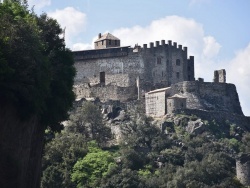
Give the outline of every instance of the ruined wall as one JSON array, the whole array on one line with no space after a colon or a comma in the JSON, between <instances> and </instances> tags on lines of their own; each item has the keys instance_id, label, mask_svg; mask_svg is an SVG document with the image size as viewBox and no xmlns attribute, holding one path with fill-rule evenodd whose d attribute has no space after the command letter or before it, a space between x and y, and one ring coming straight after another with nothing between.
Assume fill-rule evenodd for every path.
<instances>
[{"instance_id":1,"label":"ruined wall","mask_svg":"<svg viewBox=\"0 0 250 188\"><path fill-rule=\"evenodd\" d=\"M175 94L178 94L182 96L187 98L187 108L192 109L199 109L211 111L222 111L243 115L243 114L236 89L235 85L233 84L221 83L203 82L193 81L189 82L186 81L182 82L171 85L171 96Z\"/></svg>"},{"instance_id":2,"label":"ruined wall","mask_svg":"<svg viewBox=\"0 0 250 188\"><path fill-rule=\"evenodd\" d=\"M226 73L225 69L220 69L222 70L215 70L214 73L214 77L213 81L216 83L226 83Z\"/></svg>"},{"instance_id":3,"label":"ruined wall","mask_svg":"<svg viewBox=\"0 0 250 188\"><path fill-rule=\"evenodd\" d=\"M75 85L74 87L74 91L78 99L83 98L90 98L92 97L101 99L102 101L115 100L126 101L132 99L136 99L137 97L137 90L136 86L122 87L114 85L98 86L89 87L89 85L87 84L81 84L79 85Z\"/></svg>"}]
</instances>

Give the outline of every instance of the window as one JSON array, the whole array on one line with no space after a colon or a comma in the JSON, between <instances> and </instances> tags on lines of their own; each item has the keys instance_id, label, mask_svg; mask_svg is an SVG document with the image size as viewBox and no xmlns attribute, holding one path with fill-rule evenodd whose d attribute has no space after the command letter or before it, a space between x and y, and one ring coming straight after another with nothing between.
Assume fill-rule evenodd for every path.
<instances>
[{"instance_id":1,"label":"window","mask_svg":"<svg viewBox=\"0 0 250 188\"><path fill-rule=\"evenodd\" d=\"M111 40L109 40L109 45L111 45Z\"/></svg>"},{"instance_id":2,"label":"window","mask_svg":"<svg viewBox=\"0 0 250 188\"><path fill-rule=\"evenodd\" d=\"M176 61L176 65L179 66L180 66L180 59L177 59Z\"/></svg>"},{"instance_id":3,"label":"window","mask_svg":"<svg viewBox=\"0 0 250 188\"><path fill-rule=\"evenodd\" d=\"M105 84L105 72L100 72L100 82L101 84Z\"/></svg>"},{"instance_id":4,"label":"window","mask_svg":"<svg viewBox=\"0 0 250 188\"><path fill-rule=\"evenodd\" d=\"M161 64L161 57L157 57L157 64Z\"/></svg>"},{"instance_id":5,"label":"window","mask_svg":"<svg viewBox=\"0 0 250 188\"><path fill-rule=\"evenodd\" d=\"M102 40L102 46L104 44L104 40Z\"/></svg>"},{"instance_id":6,"label":"window","mask_svg":"<svg viewBox=\"0 0 250 188\"><path fill-rule=\"evenodd\" d=\"M180 76L179 72L176 72L176 76L178 80Z\"/></svg>"},{"instance_id":7,"label":"window","mask_svg":"<svg viewBox=\"0 0 250 188\"><path fill-rule=\"evenodd\" d=\"M96 46L98 46L98 42L97 41Z\"/></svg>"}]
</instances>

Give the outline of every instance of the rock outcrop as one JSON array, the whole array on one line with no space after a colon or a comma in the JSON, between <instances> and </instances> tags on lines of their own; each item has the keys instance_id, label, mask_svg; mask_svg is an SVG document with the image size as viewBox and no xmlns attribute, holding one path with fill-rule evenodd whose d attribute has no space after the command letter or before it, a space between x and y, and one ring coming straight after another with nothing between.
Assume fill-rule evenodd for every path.
<instances>
[{"instance_id":1,"label":"rock outcrop","mask_svg":"<svg viewBox=\"0 0 250 188\"><path fill-rule=\"evenodd\" d=\"M186 131L191 134L196 134L194 135L200 134L205 131L205 124L200 120L202 119L199 119L195 121L189 121L187 127L186 126Z\"/></svg>"}]
</instances>

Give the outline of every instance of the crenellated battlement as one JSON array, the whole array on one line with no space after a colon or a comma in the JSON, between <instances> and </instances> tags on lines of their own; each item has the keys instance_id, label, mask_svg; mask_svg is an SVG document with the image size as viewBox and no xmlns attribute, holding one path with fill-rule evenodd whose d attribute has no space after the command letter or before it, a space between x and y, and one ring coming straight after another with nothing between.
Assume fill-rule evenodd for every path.
<instances>
[{"instance_id":1,"label":"crenellated battlement","mask_svg":"<svg viewBox=\"0 0 250 188\"><path fill-rule=\"evenodd\" d=\"M150 42L149 45L149 49L147 44L143 44L142 50L145 50L159 48L167 48L167 49L169 48L179 50L183 50L181 51L187 52L188 48L186 47L182 47L182 45L177 45L177 42L173 42L173 45L171 40L168 40L168 44L165 43L165 40L161 40L161 44L160 41Z\"/></svg>"},{"instance_id":2,"label":"crenellated battlement","mask_svg":"<svg viewBox=\"0 0 250 188\"><path fill-rule=\"evenodd\" d=\"M150 42L149 45L149 49L147 44L143 44L143 47L137 46L137 48L139 49L135 50L129 46L118 47L99 49L88 50L78 51L74 51L74 59L77 60L83 60L92 59L105 58L118 57L125 56L129 55L130 52L137 52L150 50L151 52L152 50L154 51L159 49L164 50L175 50L183 52L187 55L188 48L186 47L182 47L182 45L178 45L178 47L176 42L173 43L173 45L171 40L169 40L167 45L165 42L165 40L161 40L161 44L160 41Z\"/></svg>"}]
</instances>

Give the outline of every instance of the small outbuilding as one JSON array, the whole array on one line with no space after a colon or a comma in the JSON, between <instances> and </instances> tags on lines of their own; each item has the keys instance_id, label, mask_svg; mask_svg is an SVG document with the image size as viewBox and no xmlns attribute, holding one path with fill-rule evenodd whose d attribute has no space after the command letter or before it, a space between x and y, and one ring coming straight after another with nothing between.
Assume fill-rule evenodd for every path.
<instances>
[{"instance_id":1,"label":"small outbuilding","mask_svg":"<svg viewBox=\"0 0 250 188\"><path fill-rule=\"evenodd\" d=\"M168 88L164 88L151 91L145 94L145 102L146 114L147 116L160 117L165 115L166 114L170 114L174 112L174 110L179 109L187 109L186 98L180 95L176 94L172 96L170 96L171 94L171 87L166 87Z\"/></svg>"},{"instance_id":2,"label":"small outbuilding","mask_svg":"<svg viewBox=\"0 0 250 188\"><path fill-rule=\"evenodd\" d=\"M159 117L164 115L167 113L166 109L167 111L166 97L170 95L169 94L171 88L169 87L165 88L163 88L154 90L149 92L145 94L145 101L146 115L149 116L154 116Z\"/></svg>"},{"instance_id":3,"label":"small outbuilding","mask_svg":"<svg viewBox=\"0 0 250 188\"><path fill-rule=\"evenodd\" d=\"M170 114L174 112L174 110L179 109L185 109L187 108L186 99L186 98L177 94L176 94L172 96L167 98L167 113Z\"/></svg>"}]
</instances>

